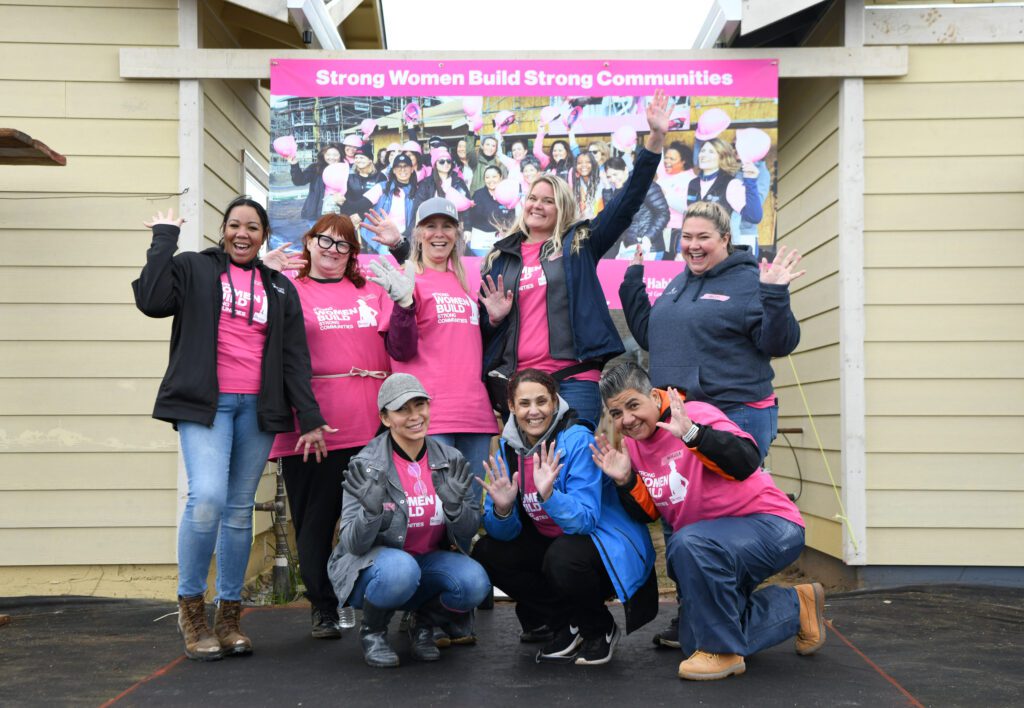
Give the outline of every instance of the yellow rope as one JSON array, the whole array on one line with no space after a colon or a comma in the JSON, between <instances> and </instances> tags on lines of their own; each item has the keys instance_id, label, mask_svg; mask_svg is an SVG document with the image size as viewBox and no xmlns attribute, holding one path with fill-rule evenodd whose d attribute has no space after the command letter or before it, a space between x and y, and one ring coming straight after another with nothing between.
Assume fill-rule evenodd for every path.
<instances>
[{"instance_id":1,"label":"yellow rope","mask_svg":"<svg viewBox=\"0 0 1024 708\"><path fill-rule=\"evenodd\" d=\"M860 554L859 545L842 501L840 492L824 450L822 442L814 421L805 393L796 370L792 355L787 356L801 397L813 432L839 506L840 512L835 518L840 519L846 526L850 540L856 553Z\"/></svg>"}]
</instances>

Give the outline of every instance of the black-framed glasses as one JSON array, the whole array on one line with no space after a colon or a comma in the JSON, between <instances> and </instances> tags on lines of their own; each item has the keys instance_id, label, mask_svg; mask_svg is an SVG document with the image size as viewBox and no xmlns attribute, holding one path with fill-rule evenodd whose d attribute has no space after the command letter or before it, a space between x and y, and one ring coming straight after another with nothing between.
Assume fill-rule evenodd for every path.
<instances>
[{"instance_id":1,"label":"black-framed glasses","mask_svg":"<svg viewBox=\"0 0 1024 708\"><path fill-rule=\"evenodd\" d=\"M348 254L352 249L352 244L343 239L339 240L335 240L331 236L324 234L316 234L317 245L324 250L329 250L333 247L339 254Z\"/></svg>"},{"instance_id":2,"label":"black-framed glasses","mask_svg":"<svg viewBox=\"0 0 1024 708\"><path fill-rule=\"evenodd\" d=\"M435 161L435 164L452 164L452 161L449 159L439 159Z\"/></svg>"}]
</instances>

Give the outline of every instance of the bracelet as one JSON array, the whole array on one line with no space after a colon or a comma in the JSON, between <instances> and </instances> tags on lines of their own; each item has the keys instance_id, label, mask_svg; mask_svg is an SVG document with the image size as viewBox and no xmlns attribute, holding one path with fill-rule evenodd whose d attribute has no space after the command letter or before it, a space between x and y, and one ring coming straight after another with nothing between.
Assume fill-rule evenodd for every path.
<instances>
[{"instance_id":1,"label":"bracelet","mask_svg":"<svg viewBox=\"0 0 1024 708\"><path fill-rule=\"evenodd\" d=\"M688 445L695 440L698 435L700 431L700 427L696 424L692 423L689 429L682 437L683 442Z\"/></svg>"},{"instance_id":2,"label":"bracelet","mask_svg":"<svg viewBox=\"0 0 1024 708\"><path fill-rule=\"evenodd\" d=\"M509 510L509 512L503 515L501 514L495 509L494 512L495 517L499 519L505 519L509 518L512 514L514 508Z\"/></svg>"}]
</instances>

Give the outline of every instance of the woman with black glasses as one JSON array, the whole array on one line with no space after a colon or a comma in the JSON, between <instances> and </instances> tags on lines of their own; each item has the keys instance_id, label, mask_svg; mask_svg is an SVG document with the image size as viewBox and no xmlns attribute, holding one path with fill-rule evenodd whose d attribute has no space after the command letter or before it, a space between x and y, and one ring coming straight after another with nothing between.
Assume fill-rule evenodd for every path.
<instances>
[{"instance_id":1,"label":"woman with black glasses","mask_svg":"<svg viewBox=\"0 0 1024 708\"><path fill-rule=\"evenodd\" d=\"M364 278L357 260L361 244L349 216L330 214L322 216L304 236L302 257L288 259L281 248L266 255L267 264L278 269L300 268L294 283L301 305L312 368L312 388L326 415L339 422L338 431L324 435L329 456L320 459L294 454L298 431L277 435L270 457L281 461L296 535L301 575L312 610L312 637L320 639L340 639L340 628L355 626L353 610L340 606L327 574L327 562L333 548L335 525L342 510L342 484L350 459L372 439L379 428L377 394L390 370L388 343L393 344L398 335L387 338L380 331L391 316L391 330L400 333L404 325L415 324L411 292L395 307L382 288Z\"/></svg>"}]
</instances>

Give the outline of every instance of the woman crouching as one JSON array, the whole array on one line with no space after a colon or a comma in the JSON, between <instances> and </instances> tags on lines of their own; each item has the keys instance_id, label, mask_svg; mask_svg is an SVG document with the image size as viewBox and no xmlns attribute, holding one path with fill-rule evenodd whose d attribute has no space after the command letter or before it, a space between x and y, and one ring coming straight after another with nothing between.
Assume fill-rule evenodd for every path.
<instances>
[{"instance_id":1,"label":"woman crouching","mask_svg":"<svg viewBox=\"0 0 1024 708\"><path fill-rule=\"evenodd\" d=\"M621 633L604 601L616 596L625 604L628 633L648 622L658 611L653 547L646 527L627 516L609 479L604 478L588 452L594 438L589 428L577 423L576 414L558 394L553 376L536 369L523 369L509 381L509 403L512 414L504 430L498 455L487 464L490 481L483 481L489 496L485 504L484 525L488 535L478 541L472 555L485 567L493 583L516 601L516 612L522 627L521 642L546 642L537 655L537 661L573 662L579 665L600 665L610 661Z\"/></svg>"},{"instance_id":2,"label":"woman crouching","mask_svg":"<svg viewBox=\"0 0 1024 708\"><path fill-rule=\"evenodd\" d=\"M480 522L479 498L474 493L469 464L457 450L427 437L431 399L415 376L399 373L385 380L378 397L379 418L387 430L373 439L351 460L344 487L340 538L327 567L338 598L362 610L361 641L365 662L374 667L398 667L400 659L387 640L388 625L396 609L414 611L409 627L412 657L423 662L441 658L433 639L433 625L463 617L486 597L491 587L484 568L466 555Z\"/></svg>"}]
</instances>

